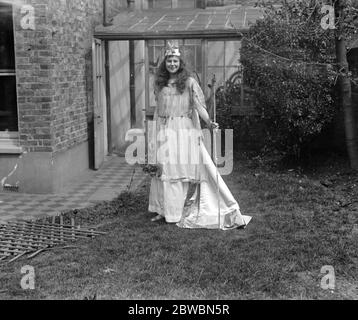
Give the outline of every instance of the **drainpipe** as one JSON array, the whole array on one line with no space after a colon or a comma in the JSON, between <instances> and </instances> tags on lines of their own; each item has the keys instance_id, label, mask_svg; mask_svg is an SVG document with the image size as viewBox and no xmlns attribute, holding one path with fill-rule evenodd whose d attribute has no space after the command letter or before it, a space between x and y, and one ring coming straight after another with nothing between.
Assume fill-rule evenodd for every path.
<instances>
[{"instance_id":1,"label":"drainpipe","mask_svg":"<svg viewBox=\"0 0 358 320\"><path fill-rule=\"evenodd\" d=\"M130 109L131 125L132 129L136 124L136 105L135 88L136 90L135 83L135 44L133 40L129 40L129 56L130 78ZM134 10L135 8L135 0L127 0L128 9Z\"/></svg>"}]
</instances>

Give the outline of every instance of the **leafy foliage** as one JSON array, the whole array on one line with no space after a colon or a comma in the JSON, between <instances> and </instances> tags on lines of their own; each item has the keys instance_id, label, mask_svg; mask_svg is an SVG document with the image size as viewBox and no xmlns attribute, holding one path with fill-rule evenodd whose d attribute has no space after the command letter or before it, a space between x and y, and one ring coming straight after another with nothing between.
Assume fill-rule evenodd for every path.
<instances>
[{"instance_id":1,"label":"leafy foliage","mask_svg":"<svg viewBox=\"0 0 358 320\"><path fill-rule=\"evenodd\" d=\"M244 99L245 99L244 104L246 106L253 105L253 101L252 92L246 87L242 89L241 81L237 81L241 78L241 74L239 71L233 74L225 83L224 85L218 88L216 92L217 112L217 120L222 130L222 137L221 135L223 151L224 153L225 134L224 129L234 129L234 149L238 151L241 148L256 150L263 148L262 137L262 126L261 121L256 114L249 114L241 113L241 115L233 116L233 107L240 107L242 90L245 90Z\"/></svg>"},{"instance_id":2,"label":"leafy foliage","mask_svg":"<svg viewBox=\"0 0 358 320\"><path fill-rule=\"evenodd\" d=\"M240 100L241 84L229 80L225 82L224 86L219 87L216 92L217 110L217 121L220 125L221 129L232 129L234 123L232 117L231 117L233 105L237 105Z\"/></svg>"},{"instance_id":3,"label":"leafy foliage","mask_svg":"<svg viewBox=\"0 0 358 320\"><path fill-rule=\"evenodd\" d=\"M160 178L162 174L162 168L160 165L156 164L144 164L146 165L142 165L142 168L143 172L151 177L156 177Z\"/></svg>"},{"instance_id":4,"label":"leafy foliage","mask_svg":"<svg viewBox=\"0 0 358 320\"><path fill-rule=\"evenodd\" d=\"M336 76L333 66L335 50L334 37L334 30L324 30L321 26L322 13L317 1L281 1L281 7L265 4L265 17L250 28L248 37L251 41L244 41L242 60L244 68L244 82L255 90L257 108L265 126L267 138L267 146L298 156L303 148L332 120L335 114L334 93L334 87Z\"/></svg>"}]
</instances>

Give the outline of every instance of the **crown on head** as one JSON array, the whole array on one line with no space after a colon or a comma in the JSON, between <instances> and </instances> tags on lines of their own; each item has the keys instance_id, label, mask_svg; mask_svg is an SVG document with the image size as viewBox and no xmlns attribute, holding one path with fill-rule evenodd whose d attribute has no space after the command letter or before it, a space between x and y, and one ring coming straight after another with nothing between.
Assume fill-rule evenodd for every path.
<instances>
[{"instance_id":1,"label":"crown on head","mask_svg":"<svg viewBox=\"0 0 358 320\"><path fill-rule=\"evenodd\" d=\"M176 56L180 57L181 55L179 48L179 46L178 41L172 40L167 42L167 45L165 53L165 57L170 56Z\"/></svg>"}]
</instances>

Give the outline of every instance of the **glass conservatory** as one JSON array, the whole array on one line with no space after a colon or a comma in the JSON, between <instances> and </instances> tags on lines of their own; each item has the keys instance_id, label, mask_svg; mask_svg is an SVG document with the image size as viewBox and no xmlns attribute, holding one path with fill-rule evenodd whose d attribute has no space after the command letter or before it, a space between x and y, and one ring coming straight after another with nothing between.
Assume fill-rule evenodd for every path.
<instances>
[{"instance_id":1,"label":"glass conservatory","mask_svg":"<svg viewBox=\"0 0 358 320\"><path fill-rule=\"evenodd\" d=\"M111 153L122 154L127 146L125 139L126 132L132 128L144 129L146 121L152 117L155 105L153 85L155 73L164 56L166 41L177 40L183 53L188 68L197 78L209 101L213 93L209 85L215 75L217 88L224 85L226 81L235 81L242 84L240 57L240 51L243 35L247 32L249 24L262 17L262 12L257 8L233 5L216 7L208 6L204 9L197 8L197 1L164 1L147 1L145 9L142 2L139 9L132 8L122 11L108 23L97 27L95 31L93 45L95 93L95 115L96 149L97 166L101 163L102 155L107 152ZM243 105L243 94L237 103L238 106ZM210 4L210 0L205 3Z\"/></svg>"}]
</instances>

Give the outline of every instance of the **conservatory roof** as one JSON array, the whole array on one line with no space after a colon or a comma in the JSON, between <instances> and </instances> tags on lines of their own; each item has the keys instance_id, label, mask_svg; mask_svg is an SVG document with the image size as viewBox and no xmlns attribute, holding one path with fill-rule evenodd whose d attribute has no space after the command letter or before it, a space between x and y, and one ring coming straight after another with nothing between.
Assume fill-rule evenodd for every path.
<instances>
[{"instance_id":1,"label":"conservatory roof","mask_svg":"<svg viewBox=\"0 0 358 320\"><path fill-rule=\"evenodd\" d=\"M94 36L99 39L116 40L134 40L157 39L184 38L214 38L237 37L248 30L249 25L259 19L263 16L261 9L252 7L233 6L227 7L218 7L203 9L161 9L139 10L125 10L114 17L110 26L98 26L95 30Z\"/></svg>"}]
</instances>

